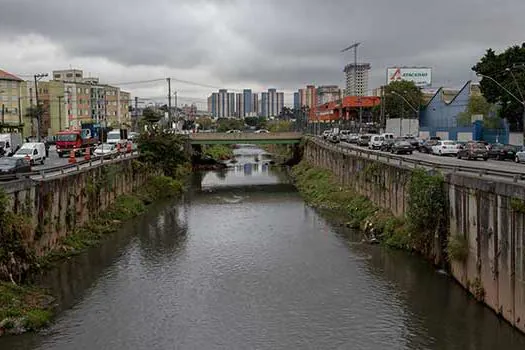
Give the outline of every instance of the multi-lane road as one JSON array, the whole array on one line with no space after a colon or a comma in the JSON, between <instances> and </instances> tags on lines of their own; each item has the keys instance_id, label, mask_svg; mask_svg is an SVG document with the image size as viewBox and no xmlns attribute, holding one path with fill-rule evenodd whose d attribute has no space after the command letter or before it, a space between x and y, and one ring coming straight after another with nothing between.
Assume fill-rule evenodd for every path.
<instances>
[{"instance_id":1,"label":"multi-lane road","mask_svg":"<svg viewBox=\"0 0 525 350\"><path fill-rule=\"evenodd\" d=\"M387 161L387 157L393 156L397 159L405 160L413 166L419 161L426 164L430 163L434 164L438 167L456 168L455 170L459 172L474 173L479 169L479 173L488 172L490 177L497 177L493 175L491 176L489 172L499 172L497 173L507 172L510 178L514 175L520 174L525 177L525 164L516 163L510 160L504 161L494 160L490 159L486 161L480 160L474 160L458 159L453 156L440 156L423 153L416 151L410 155L391 155L389 152L375 151L370 150L366 147L362 147L344 142L338 144L334 144L319 138L317 139L328 145L339 147L356 152L363 151L363 153L370 153L372 157L383 161Z\"/></svg>"}]
</instances>

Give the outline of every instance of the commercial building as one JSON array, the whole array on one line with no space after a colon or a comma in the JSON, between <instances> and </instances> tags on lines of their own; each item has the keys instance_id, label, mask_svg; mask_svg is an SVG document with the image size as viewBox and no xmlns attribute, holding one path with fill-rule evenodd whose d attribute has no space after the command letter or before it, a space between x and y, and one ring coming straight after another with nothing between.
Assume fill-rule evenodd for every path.
<instances>
[{"instance_id":1,"label":"commercial building","mask_svg":"<svg viewBox=\"0 0 525 350\"><path fill-rule=\"evenodd\" d=\"M353 63L346 65L344 69L346 85L345 94L347 96L366 96L367 94L368 88L369 72L372 66L368 63L357 63L357 65Z\"/></svg>"},{"instance_id":2,"label":"commercial building","mask_svg":"<svg viewBox=\"0 0 525 350\"><path fill-rule=\"evenodd\" d=\"M321 86L317 87L316 92L317 92L316 97L316 105L319 105L338 100L341 98L341 92L340 88L336 85L324 85L326 86Z\"/></svg>"}]
</instances>

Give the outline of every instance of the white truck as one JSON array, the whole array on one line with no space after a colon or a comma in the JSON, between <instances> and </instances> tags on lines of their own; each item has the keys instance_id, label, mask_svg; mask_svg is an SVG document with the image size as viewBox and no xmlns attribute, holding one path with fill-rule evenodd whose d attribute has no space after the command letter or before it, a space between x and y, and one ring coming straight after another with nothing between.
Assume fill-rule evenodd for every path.
<instances>
[{"instance_id":1,"label":"white truck","mask_svg":"<svg viewBox=\"0 0 525 350\"><path fill-rule=\"evenodd\" d=\"M12 156L19 149L22 144L22 138L20 133L5 133L0 135L0 156Z\"/></svg>"},{"instance_id":2,"label":"white truck","mask_svg":"<svg viewBox=\"0 0 525 350\"><path fill-rule=\"evenodd\" d=\"M120 143L121 147L125 147L128 141L128 136L127 129L116 129L109 131L107 134L107 143L116 145Z\"/></svg>"}]
</instances>

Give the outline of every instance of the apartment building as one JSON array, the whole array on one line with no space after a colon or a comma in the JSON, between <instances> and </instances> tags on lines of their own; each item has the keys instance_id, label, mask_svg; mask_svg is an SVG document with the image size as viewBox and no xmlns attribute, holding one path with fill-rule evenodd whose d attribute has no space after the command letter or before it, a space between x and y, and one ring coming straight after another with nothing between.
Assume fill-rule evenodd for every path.
<instances>
[{"instance_id":1,"label":"apartment building","mask_svg":"<svg viewBox=\"0 0 525 350\"><path fill-rule=\"evenodd\" d=\"M0 69L0 104L1 122L2 124L19 125L23 123L23 114L22 105L25 101L25 93L23 86L24 81L20 78L10 73Z\"/></svg>"},{"instance_id":2,"label":"apartment building","mask_svg":"<svg viewBox=\"0 0 525 350\"><path fill-rule=\"evenodd\" d=\"M368 63L359 63L356 65L352 63L345 66L344 70L345 76L346 85L345 94L347 96L366 96L367 94L368 88L369 72L372 66Z\"/></svg>"}]
</instances>

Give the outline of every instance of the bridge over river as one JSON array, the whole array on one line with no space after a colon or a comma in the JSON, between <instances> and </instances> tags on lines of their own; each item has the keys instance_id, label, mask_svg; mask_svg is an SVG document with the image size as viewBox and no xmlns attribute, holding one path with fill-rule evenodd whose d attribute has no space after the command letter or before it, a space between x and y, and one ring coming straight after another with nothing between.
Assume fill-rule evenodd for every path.
<instances>
[{"instance_id":1,"label":"bridge over river","mask_svg":"<svg viewBox=\"0 0 525 350\"><path fill-rule=\"evenodd\" d=\"M194 133L189 135L190 143L194 145L232 144L299 144L304 134L297 132L277 132L275 133Z\"/></svg>"}]
</instances>

